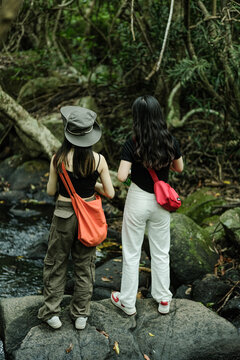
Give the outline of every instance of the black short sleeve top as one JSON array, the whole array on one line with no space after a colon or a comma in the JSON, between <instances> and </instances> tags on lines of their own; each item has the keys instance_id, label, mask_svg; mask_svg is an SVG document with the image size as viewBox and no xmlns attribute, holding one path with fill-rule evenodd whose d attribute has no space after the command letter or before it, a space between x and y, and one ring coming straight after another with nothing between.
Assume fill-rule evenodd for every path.
<instances>
[{"instance_id":1,"label":"black short sleeve top","mask_svg":"<svg viewBox=\"0 0 240 360\"><path fill-rule=\"evenodd\" d=\"M122 150L121 159L132 163L131 174L131 180L138 186L143 190L150 193L154 193L154 184L152 179L147 169L138 161L136 161L134 153L135 151L135 143L133 138L131 135L126 141L123 146ZM163 167L159 170L154 169L159 179L164 181L168 182L169 169L170 165ZM177 160L182 156L180 149L179 144L175 137L173 137L174 143L175 155L174 159Z\"/></svg>"}]
</instances>

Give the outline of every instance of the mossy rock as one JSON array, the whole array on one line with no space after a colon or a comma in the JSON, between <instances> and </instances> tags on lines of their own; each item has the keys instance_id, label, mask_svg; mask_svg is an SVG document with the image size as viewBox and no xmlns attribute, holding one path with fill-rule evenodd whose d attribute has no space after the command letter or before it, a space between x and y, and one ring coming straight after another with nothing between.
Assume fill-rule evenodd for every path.
<instances>
[{"instance_id":1,"label":"mossy rock","mask_svg":"<svg viewBox=\"0 0 240 360\"><path fill-rule=\"evenodd\" d=\"M222 225L220 222L220 216L218 215L214 215L214 216L207 218L203 220L202 225L209 235L210 238L217 244L222 244L224 243L225 233Z\"/></svg>"},{"instance_id":2,"label":"mossy rock","mask_svg":"<svg viewBox=\"0 0 240 360\"><path fill-rule=\"evenodd\" d=\"M227 239L229 239L232 243L234 245L238 248L240 248L240 207L236 207L236 208L228 210L221 215L220 220L221 223L224 229Z\"/></svg>"},{"instance_id":3,"label":"mossy rock","mask_svg":"<svg viewBox=\"0 0 240 360\"><path fill-rule=\"evenodd\" d=\"M32 160L26 162L17 168L9 178L9 182L11 186L11 190L18 190L29 189L34 187L40 185L42 180L41 178L45 176L49 171L49 162L44 160Z\"/></svg>"},{"instance_id":4,"label":"mossy rock","mask_svg":"<svg viewBox=\"0 0 240 360\"><path fill-rule=\"evenodd\" d=\"M214 188L209 188L205 187L198 190L184 199L182 203L182 206L178 209L178 213L185 214L196 222L200 225L202 224L203 220L211 216L215 207L222 205L225 203L224 199L221 197L218 190Z\"/></svg>"},{"instance_id":5,"label":"mossy rock","mask_svg":"<svg viewBox=\"0 0 240 360\"><path fill-rule=\"evenodd\" d=\"M79 99L74 102L74 105L83 107L91 110L97 113L99 119L99 112L95 99L91 96L86 96Z\"/></svg>"},{"instance_id":6,"label":"mossy rock","mask_svg":"<svg viewBox=\"0 0 240 360\"><path fill-rule=\"evenodd\" d=\"M8 181L8 180L11 175L16 169L19 166L24 163L25 160L26 162L26 157L22 155L14 155L4 160L0 163L0 178L3 178L4 181Z\"/></svg>"},{"instance_id":7,"label":"mossy rock","mask_svg":"<svg viewBox=\"0 0 240 360\"><path fill-rule=\"evenodd\" d=\"M171 244L170 253L171 269L173 280L183 284L187 284L191 283L195 280L200 278L207 273L213 272L215 264L217 260L217 255L213 249L213 246L210 238L207 232L198 225L190 218L182 214L175 213L171 215Z\"/></svg>"},{"instance_id":8,"label":"mossy rock","mask_svg":"<svg viewBox=\"0 0 240 360\"><path fill-rule=\"evenodd\" d=\"M38 121L48 128L55 137L61 142L63 141L64 137L64 128L63 123L60 112L56 113L53 113L42 118Z\"/></svg>"}]
</instances>

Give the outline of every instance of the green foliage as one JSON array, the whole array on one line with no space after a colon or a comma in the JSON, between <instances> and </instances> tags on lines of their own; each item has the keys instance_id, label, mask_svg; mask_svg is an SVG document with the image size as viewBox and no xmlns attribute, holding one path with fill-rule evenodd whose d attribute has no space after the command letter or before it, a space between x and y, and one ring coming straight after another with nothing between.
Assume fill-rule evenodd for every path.
<instances>
[{"instance_id":1,"label":"green foliage","mask_svg":"<svg viewBox=\"0 0 240 360\"><path fill-rule=\"evenodd\" d=\"M183 86L186 86L188 82L189 83L194 84L195 82L200 80L203 73L207 75L210 73L211 66L209 62L207 60L203 59L198 60L197 58L196 58L192 60L188 58L184 58L178 63L177 63L173 69L169 69L168 72L171 78L181 82Z\"/></svg>"}]
</instances>

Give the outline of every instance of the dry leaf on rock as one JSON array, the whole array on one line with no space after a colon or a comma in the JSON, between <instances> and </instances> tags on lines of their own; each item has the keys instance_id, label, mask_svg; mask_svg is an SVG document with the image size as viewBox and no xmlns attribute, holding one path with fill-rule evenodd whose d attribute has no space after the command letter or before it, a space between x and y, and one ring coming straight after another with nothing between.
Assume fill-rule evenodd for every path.
<instances>
[{"instance_id":1,"label":"dry leaf on rock","mask_svg":"<svg viewBox=\"0 0 240 360\"><path fill-rule=\"evenodd\" d=\"M101 279L102 281L106 282L110 282L113 281L105 276L104 275Z\"/></svg>"},{"instance_id":2,"label":"dry leaf on rock","mask_svg":"<svg viewBox=\"0 0 240 360\"><path fill-rule=\"evenodd\" d=\"M96 329L99 333L103 335L107 338L109 338L109 335L103 330Z\"/></svg>"},{"instance_id":3,"label":"dry leaf on rock","mask_svg":"<svg viewBox=\"0 0 240 360\"><path fill-rule=\"evenodd\" d=\"M73 345L71 342L69 346L66 350L66 353L70 353L73 349Z\"/></svg>"},{"instance_id":4,"label":"dry leaf on rock","mask_svg":"<svg viewBox=\"0 0 240 360\"><path fill-rule=\"evenodd\" d=\"M120 351L118 342L116 341L115 340L113 350L115 350L115 351L119 356Z\"/></svg>"}]
</instances>

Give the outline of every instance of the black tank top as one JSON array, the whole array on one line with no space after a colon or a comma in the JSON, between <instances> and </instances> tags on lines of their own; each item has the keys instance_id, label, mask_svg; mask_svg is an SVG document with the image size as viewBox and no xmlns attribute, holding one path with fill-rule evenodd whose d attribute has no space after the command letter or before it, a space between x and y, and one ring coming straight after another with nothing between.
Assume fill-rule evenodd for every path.
<instances>
[{"instance_id":1,"label":"black tank top","mask_svg":"<svg viewBox=\"0 0 240 360\"><path fill-rule=\"evenodd\" d=\"M100 153L99 155L99 159L97 167L95 171L91 174L86 177L76 176L72 172L67 170L67 172L74 187L77 193L80 197L85 198L91 197L95 193L95 189L94 188L99 175L98 169L100 161ZM61 195L67 198L71 198L70 197L59 175L58 174L59 191L59 195Z\"/></svg>"}]
</instances>

